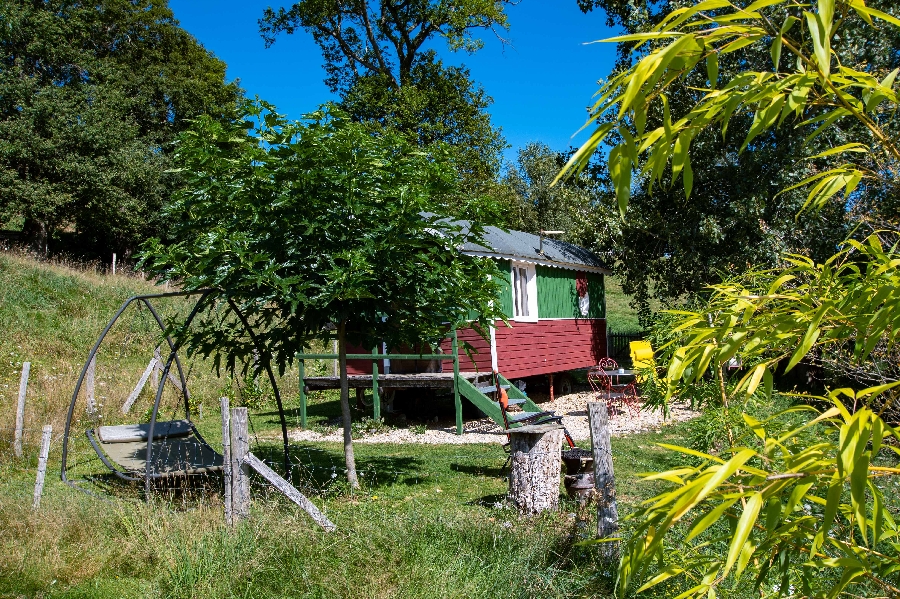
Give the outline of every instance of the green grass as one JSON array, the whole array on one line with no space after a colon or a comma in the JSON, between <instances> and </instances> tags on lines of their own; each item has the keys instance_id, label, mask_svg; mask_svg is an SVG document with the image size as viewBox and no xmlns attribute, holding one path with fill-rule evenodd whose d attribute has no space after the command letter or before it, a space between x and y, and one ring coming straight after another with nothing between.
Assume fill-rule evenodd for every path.
<instances>
[{"instance_id":1,"label":"green grass","mask_svg":"<svg viewBox=\"0 0 900 599\"><path fill-rule=\"evenodd\" d=\"M637 312L630 304L631 298L622 291L621 285L617 278L612 276L605 276L605 290L607 325L609 332L622 333L638 333L644 329L640 326Z\"/></svg>"},{"instance_id":2,"label":"green grass","mask_svg":"<svg viewBox=\"0 0 900 599\"><path fill-rule=\"evenodd\" d=\"M86 496L51 477L40 512L29 509L34 462L5 463L0 469L0 570L0 596L118 597L128 595L182 597L606 597L610 582L592 546L577 545L593 537L595 524L590 510L578 513L576 506L564 499L560 512L524 520L502 502L507 486L499 472L505 457L498 445L430 446L356 444L363 491L350 495L342 482L342 453L337 443L293 445L297 482L338 526L338 532L330 535L317 529L305 515L259 481L254 481L252 517L230 534L223 524L219 500L214 488L189 498L158 496L149 507L138 501L138 492L124 489L109 503ZM614 439L613 445L620 510L626 514L637 500L654 491L655 485L637 482L636 472L670 466L670 458L653 443L680 439L678 426L661 432ZM256 453L278 458L278 447L262 444L253 448Z\"/></svg>"},{"instance_id":3,"label":"green grass","mask_svg":"<svg viewBox=\"0 0 900 599\"><path fill-rule=\"evenodd\" d=\"M580 511L564 498L559 512L536 518L520 518L503 503L507 483L499 471L506 457L498 445L427 446L355 444L363 491L351 494L344 483L342 447L333 443L292 443L293 480L338 525L338 533L327 534L317 529L305 514L259 480L254 480L251 518L230 533L223 524L219 479L210 479L207 487L190 493L158 492L147 506L136 488L91 486L101 499L74 490L59 481L59 437L54 440L42 508L33 512L31 502L40 426L50 422L59 436L71 392L91 344L124 297L158 289L134 275L112 277L63 265L38 264L27 258L0 253L0 332L4 354L0 367L0 557L0 597L605 597L611 585L608 567L598 560L595 546L580 544L593 538L595 526L592 510ZM135 313L114 329L98 360L98 394L107 424L121 419L118 408L146 365L157 337L145 314ZM655 446L657 442L679 443L687 436L684 424L613 441L620 514L627 514L639 501L657 492L660 483L640 483L636 473L673 466L672 457ZM219 437L217 396L230 391L231 379L218 378L204 361L187 361L193 393L205 407L199 430L216 446ZM24 459L14 458L9 448L18 378L22 361L31 361ZM270 408L254 411L250 417L258 437L251 450L279 466L278 420ZM325 426L339 412L334 393L318 393L311 396L310 421ZM287 373L281 382L291 425L296 421L296 373ZM85 422L72 431L73 455L87 459L93 455L84 442ZM176 302L164 309L171 316L182 314L188 304ZM145 391L136 408L139 415L150 401ZM324 372L325 363L307 366Z\"/></svg>"}]
</instances>

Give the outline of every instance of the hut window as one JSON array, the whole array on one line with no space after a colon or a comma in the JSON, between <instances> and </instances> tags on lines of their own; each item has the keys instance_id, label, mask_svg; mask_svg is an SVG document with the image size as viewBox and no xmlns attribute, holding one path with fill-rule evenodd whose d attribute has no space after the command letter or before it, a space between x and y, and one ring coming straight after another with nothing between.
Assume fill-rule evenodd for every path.
<instances>
[{"instance_id":1,"label":"hut window","mask_svg":"<svg viewBox=\"0 0 900 599\"><path fill-rule=\"evenodd\" d=\"M536 321L538 317L537 310L537 295L535 269L532 264L512 262L511 271L514 313L513 318L517 320Z\"/></svg>"}]
</instances>

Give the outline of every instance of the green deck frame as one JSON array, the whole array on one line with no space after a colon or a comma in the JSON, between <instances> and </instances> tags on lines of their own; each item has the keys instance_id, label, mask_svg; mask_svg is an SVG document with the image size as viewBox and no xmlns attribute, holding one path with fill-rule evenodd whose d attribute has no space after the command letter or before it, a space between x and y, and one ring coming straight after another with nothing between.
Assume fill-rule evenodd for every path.
<instances>
[{"instance_id":1,"label":"green deck frame","mask_svg":"<svg viewBox=\"0 0 900 599\"><path fill-rule=\"evenodd\" d=\"M479 391L470 381L460 375L457 334L455 330L450 334L452 354L396 354L378 353L376 348L369 354L347 354L347 360L372 360L373 417L379 420L381 416L381 404L379 390L379 372L377 360L388 359L428 360L453 360L453 389L456 420L456 430L459 435L464 433L461 395L467 399L500 426L504 425L503 416L498 403ZM307 428L307 394L305 388L305 359L339 359L339 355L332 353L298 353L299 369L299 387L301 427ZM525 412L538 412L542 411L527 396L504 377L498 374L500 384L509 387L508 392L510 399L523 399L522 407Z\"/></svg>"}]
</instances>

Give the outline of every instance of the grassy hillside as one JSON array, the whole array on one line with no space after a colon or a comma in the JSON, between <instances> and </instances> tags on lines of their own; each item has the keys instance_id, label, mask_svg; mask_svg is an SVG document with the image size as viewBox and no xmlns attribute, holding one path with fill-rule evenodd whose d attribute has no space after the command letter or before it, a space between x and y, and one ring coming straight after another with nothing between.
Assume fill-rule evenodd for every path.
<instances>
[{"instance_id":1,"label":"grassy hillside","mask_svg":"<svg viewBox=\"0 0 900 599\"><path fill-rule=\"evenodd\" d=\"M429 446L358 444L357 456L364 489L351 495L343 482L341 446L332 443L292 444L295 480L340 528L336 535L324 535L297 509L256 479L253 484L254 506L251 520L230 534L221 521L220 479L212 476L204 487L187 493L161 492L146 506L137 489L95 481L87 487L100 493L102 500L78 492L59 482L60 435L71 390L92 343L121 302L131 294L153 292L155 286L132 275L110 276L62 265L39 264L21 256L0 254L0 334L3 359L0 371L0 531L0 596L83 597L563 597L606 596L611 582L593 547L577 544L594 536L593 515L564 500L559 513L524 521L502 503L507 484L500 470L506 457L499 445ZM105 422L118 422L120 405L145 366L159 337L145 313L134 311L112 331L97 361L97 391ZM614 440L621 513L657 487L637 482L636 472L667 466L669 458L653 442L678 442L682 428L668 427L661 432ZM200 428L215 446L219 418L215 397L229 389L230 380L216 378L206 363L187 361L193 391L207 407ZM33 363L27 403L25 457L18 460L10 450L15 396L22 361ZM30 507L40 427L50 422L55 430L42 509L35 513ZM83 422L71 437L77 459L97 462L85 442ZM252 451L276 459L278 447L255 437ZM318 395L314 412L336 414L334 397ZM296 373L287 373L283 382L289 407L296 389ZM184 312L188 304L175 302L161 309L172 317ZM256 419L260 430L270 418ZM146 394L138 401L150 404Z\"/></svg>"},{"instance_id":2,"label":"grassy hillside","mask_svg":"<svg viewBox=\"0 0 900 599\"><path fill-rule=\"evenodd\" d=\"M610 276L605 276L605 283L607 323L609 332L622 333L637 333L643 330L639 324L637 311L630 304L631 297L624 294L617 278Z\"/></svg>"}]
</instances>

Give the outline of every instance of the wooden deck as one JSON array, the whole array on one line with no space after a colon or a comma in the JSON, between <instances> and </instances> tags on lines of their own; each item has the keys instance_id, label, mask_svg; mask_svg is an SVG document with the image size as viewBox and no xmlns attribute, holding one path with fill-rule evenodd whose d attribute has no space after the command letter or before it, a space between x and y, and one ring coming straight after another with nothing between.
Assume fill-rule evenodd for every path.
<instances>
[{"instance_id":1,"label":"wooden deck","mask_svg":"<svg viewBox=\"0 0 900 599\"><path fill-rule=\"evenodd\" d=\"M453 381L454 375L452 371L441 373L393 374L378 374L378 385L385 389L414 388L424 388L453 389ZM304 377L304 384L308 390L340 389L340 377L326 376L324 377ZM373 385L373 378L371 374L365 375L355 374L348 376L348 383L350 388L358 388L371 389ZM461 372L460 375L468 380L473 381L477 378L483 381L490 381L490 373Z\"/></svg>"}]
</instances>

